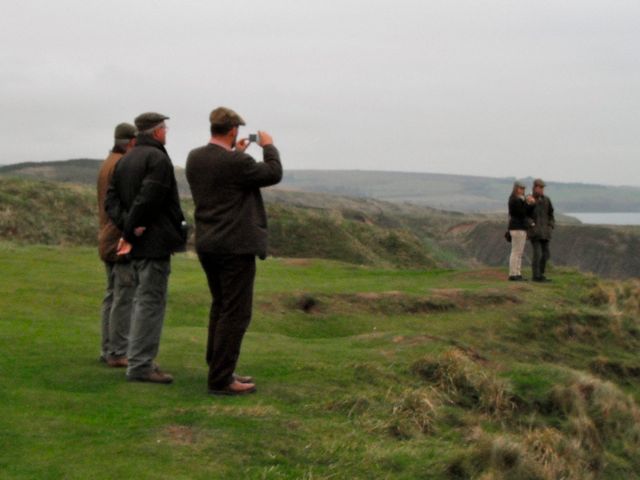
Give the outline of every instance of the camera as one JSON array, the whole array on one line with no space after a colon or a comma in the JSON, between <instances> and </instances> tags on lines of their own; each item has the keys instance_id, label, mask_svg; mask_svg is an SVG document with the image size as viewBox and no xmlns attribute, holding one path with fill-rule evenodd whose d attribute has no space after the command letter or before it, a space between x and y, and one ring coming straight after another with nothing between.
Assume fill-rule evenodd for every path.
<instances>
[{"instance_id":1,"label":"camera","mask_svg":"<svg viewBox=\"0 0 640 480\"><path fill-rule=\"evenodd\" d=\"M260 142L260 137L259 133L254 133L256 134L249 134L248 138L249 142L253 142L258 143Z\"/></svg>"}]
</instances>

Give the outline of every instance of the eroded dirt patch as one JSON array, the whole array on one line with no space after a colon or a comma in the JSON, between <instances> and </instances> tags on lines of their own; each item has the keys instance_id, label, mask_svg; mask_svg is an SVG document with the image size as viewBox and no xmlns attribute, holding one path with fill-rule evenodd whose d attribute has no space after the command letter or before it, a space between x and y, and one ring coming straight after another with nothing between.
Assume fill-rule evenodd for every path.
<instances>
[{"instance_id":1,"label":"eroded dirt patch","mask_svg":"<svg viewBox=\"0 0 640 480\"><path fill-rule=\"evenodd\" d=\"M164 428L162 432L162 437L167 441L172 444L177 445L191 445L195 443L195 434L194 430L190 427L182 425L169 425Z\"/></svg>"},{"instance_id":2,"label":"eroded dirt patch","mask_svg":"<svg viewBox=\"0 0 640 480\"><path fill-rule=\"evenodd\" d=\"M317 294L308 292L291 295L283 295L271 298L269 308L274 309L279 304L283 310L292 310L314 315L331 314L345 314L366 313L388 315L407 315L435 313L478 307L522 303L516 292L493 289L469 292L459 289L433 290L429 295L412 295L397 291L375 292L361 292L350 294Z\"/></svg>"}]
</instances>

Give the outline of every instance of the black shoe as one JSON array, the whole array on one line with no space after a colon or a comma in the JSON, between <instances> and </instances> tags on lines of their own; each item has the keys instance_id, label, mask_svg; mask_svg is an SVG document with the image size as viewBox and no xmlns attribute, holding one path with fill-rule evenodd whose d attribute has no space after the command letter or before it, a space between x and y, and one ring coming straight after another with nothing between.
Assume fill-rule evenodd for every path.
<instances>
[{"instance_id":1,"label":"black shoe","mask_svg":"<svg viewBox=\"0 0 640 480\"><path fill-rule=\"evenodd\" d=\"M508 279L510 281L521 281L521 276L520 278L517 276L509 276Z\"/></svg>"},{"instance_id":2,"label":"black shoe","mask_svg":"<svg viewBox=\"0 0 640 480\"><path fill-rule=\"evenodd\" d=\"M543 276L539 277L534 277L533 280L534 282L543 283L550 283L551 281L551 280Z\"/></svg>"}]
</instances>

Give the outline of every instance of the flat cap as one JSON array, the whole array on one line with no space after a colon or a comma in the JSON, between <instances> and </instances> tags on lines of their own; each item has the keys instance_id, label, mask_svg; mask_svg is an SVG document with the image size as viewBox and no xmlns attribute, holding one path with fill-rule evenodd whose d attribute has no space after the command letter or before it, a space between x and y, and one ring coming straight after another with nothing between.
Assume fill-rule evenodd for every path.
<instances>
[{"instance_id":1,"label":"flat cap","mask_svg":"<svg viewBox=\"0 0 640 480\"><path fill-rule=\"evenodd\" d=\"M515 189L516 188L526 188L526 187L524 183L520 181L515 181L513 185Z\"/></svg>"},{"instance_id":2,"label":"flat cap","mask_svg":"<svg viewBox=\"0 0 640 480\"><path fill-rule=\"evenodd\" d=\"M127 123L120 123L115 127L114 136L114 140L129 140L135 138L137 134L137 131L134 125Z\"/></svg>"},{"instance_id":3,"label":"flat cap","mask_svg":"<svg viewBox=\"0 0 640 480\"><path fill-rule=\"evenodd\" d=\"M544 187L546 186L545 182L542 179L538 178L534 180L533 185L535 187L537 186Z\"/></svg>"},{"instance_id":4,"label":"flat cap","mask_svg":"<svg viewBox=\"0 0 640 480\"><path fill-rule=\"evenodd\" d=\"M245 125L244 120L237 113L230 109L225 107L219 107L210 112L210 122L212 125L233 127L241 125Z\"/></svg>"},{"instance_id":5,"label":"flat cap","mask_svg":"<svg viewBox=\"0 0 640 480\"><path fill-rule=\"evenodd\" d=\"M152 112L147 112L141 114L136 117L134 121L137 128L139 132L149 130L163 122L165 120L170 118L160 113Z\"/></svg>"}]
</instances>

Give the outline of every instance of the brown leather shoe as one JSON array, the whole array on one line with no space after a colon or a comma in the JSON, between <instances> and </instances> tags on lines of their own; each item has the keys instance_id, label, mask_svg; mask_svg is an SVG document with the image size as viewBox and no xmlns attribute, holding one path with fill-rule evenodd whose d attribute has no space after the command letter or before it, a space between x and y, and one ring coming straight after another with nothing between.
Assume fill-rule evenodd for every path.
<instances>
[{"instance_id":1,"label":"brown leather shoe","mask_svg":"<svg viewBox=\"0 0 640 480\"><path fill-rule=\"evenodd\" d=\"M218 389L210 389L208 393L212 395L235 396L248 394L256 392L256 388L255 384L249 383L242 383L236 380L225 387Z\"/></svg>"},{"instance_id":2,"label":"brown leather shoe","mask_svg":"<svg viewBox=\"0 0 640 480\"><path fill-rule=\"evenodd\" d=\"M170 384L173 382L173 378L170 374L163 372L158 369L150 371L147 375L138 377L138 376L135 377L127 376L127 380L131 382L143 382L163 384Z\"/></svg>"},{"instance_id":3,"label":"brown leather shoe","mask_svg":"<svg viewBox=\"0 0 640 480\"><path fill-rule=\"evenodd\" d=\"M109 367L118 368L123 368L128 366L128 361L127 357L124 356L120 357L113 357L111 356L106 359L106 362Z\"/></svg>"},{"instance_id":4,"label":"brown leather shoe","mask_svg":"<svg viewBox=\"0 0 640 480\"><path fill-rule=\"evenodd\" d=\"M250 376L246 376L236 375L234 372L233 376L233 380L242 383L246 384L250 383L254 383L253 379L254 378Z\"/></svg>"}]
</instances>

